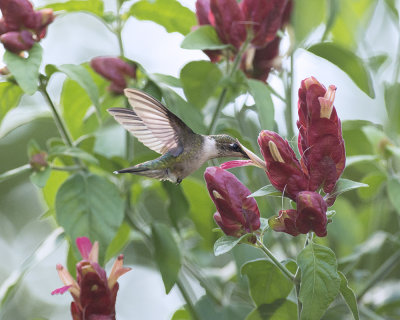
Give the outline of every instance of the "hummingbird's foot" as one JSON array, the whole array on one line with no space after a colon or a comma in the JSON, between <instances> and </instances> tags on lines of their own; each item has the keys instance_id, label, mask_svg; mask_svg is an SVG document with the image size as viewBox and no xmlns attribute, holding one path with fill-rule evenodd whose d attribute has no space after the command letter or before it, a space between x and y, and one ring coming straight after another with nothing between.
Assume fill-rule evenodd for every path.
<instances>
[{"instance_id":1,"label":"hummingbird's foot","mask_svg":"<svg viewBox=\"0 0 400 320\"><path fill-rule=\"evenodd\" d=\"M182 179L181 178L177 178L176 183L178 186L182 181Z\"/></svg>"}]
</instances>

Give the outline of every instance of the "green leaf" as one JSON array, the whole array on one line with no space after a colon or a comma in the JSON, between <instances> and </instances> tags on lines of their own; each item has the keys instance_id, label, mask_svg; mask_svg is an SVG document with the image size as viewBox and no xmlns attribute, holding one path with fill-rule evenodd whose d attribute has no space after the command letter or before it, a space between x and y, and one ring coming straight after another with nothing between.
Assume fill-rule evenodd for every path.
<instances>
[{"instance_id":1,"label":"green leaf","mask_svg":"<svg viewBox=\"0 0 400 320\"><path fill-rule=\"evenodd\" d=\"M177 0L157 0L153 1L141 0L132 5L129 12L130 14L139 20L150 20L164 27L169 32L178 32L184 35L188 34L193 26L196 25L196 16L191 10L183 6Z\"/></svg>"},{"instance_id":2,"label":"green leaf","mask_svg":"<svg viewBox=\"0 0 400 320\"><path fill-rule=\"evenodd\" d=\"M246 320L290 320L297 319L297 305L293 302L289 300L283 299L279 299L270 304L263 304L259 306L250 313L246 318Z\"/></svg>"},{"instance_id":3,"label":"green leaf","mask_svg":"<svg viewBox=\"0 0 400 320\"><path fill-rule=\"evenodd\" d=\"M46 4L45 8L50 8L56 11L67 11L69 12L84 11L92 13L98 16L102 16L104 11L104 5L102 0L71 0L63 2L57 3L52 3Z\"/></svg>"},{"instance_id":4,"label":"green leaf","mask_svg":"<svg viewBox=\"0 0 400 320\"><path fill-rule=\"evenodd\" d=\"M374 72L378 72L381 67L388 61L389 57L389 56L385 54L382 54L374 56L368 58L368 67Z\"/></svg>"},{"instance_id":5,"label":"green leaf","mask_svg":"<svg viewBox=\"0 0 400 320\"><path fill-rule=\"evenodd\" d=\"M399 21L399 15L398 11L396 7L396 0L385 0L385 3L393 17L395 21L395 23L398 23Z\"/></svg>"},{"instance_id":6,"label":"green leaf","mask_svg":"<svg viewBox=\"0 0 400 320\"><path fill-rule=\"evenodd\" d=\"M342 272L339 271L338 273L340 277L341 280L340 285L340 292L342 296L349 308L352 313L355 320L359 320L359 313L358 309L357 300L354 291L348 286L348 282L345 276Z\"/></svg>"},{"instance_id":7,"label":"green leaf","mask_svg":"<svg viewBox=\"0 0 400 320\"><path fill-rule=\"evenodd\" d=\"M57 228L41 242L39 246L21 263L10 273L9 277L5 279L3 277L0 287L0 307L5 307L8 300L14 295L16 290L23 279L26 273L32 268L45 259L59 247L62 243L64 239L64 234L62 228Z\"/></svg>"},{"instance_id":8,"label":"green leaf","mask_svg":"<svg viewBox=\"0 0 400 320\"><path fill-rule=\"evenodd\" d=\"M282 193L276 190L276 189L273 185L269 184L261 188L248 196L249 197L254 197L269 196L273 196L282 197Z\"/></svg>"},{"instance_id":9,"label":"green leaf","mask_svg":"<svg viewBox=\"0 0 400 320\"><path fill-rule=\"evenodd\" d=\"M247 238L254 235L250 234L245 234L239 238L234 237L230 236L224 235L218 239L217 240L214 245L214 255L217 256L221 255L230 251L238 244L243 242L245 243Z\"/></svg>"},{"instance_id":10,"label":"green leaf","mask_svg":"<svg viewBox=\"0 0 400 320\"><path fill-rule=\"evenodd\" d=\"M400 83L396 83L391 85L389 84L385 84L385 102L387 114L389 115L388 120L388 126L384 126L387 132L395 132L400 134Z\"/></svg>"},{"instance_id":11,"label":"green leaf","mask_svg":"<svg viewBox=\"0 0 400 320\"><path fill-rule=\"evenodd\" d=\"M179 228L179 221L188 216L189 208L189 204L184 193L183 192L181 187L172 184L168 182L163 182L162 185L165 191L167 192L169 200L168 211L169 216L174 227L178 230Z\"/></svg>"},{"instance_id":12,"label":"green leaf","mask_svg":"<svg viewBox=\"0 0 400 320\"><path fill-rule=\"evenodd\" d=\"M57 67L59 71L65 74L72 80L76 81L85 91L91 100L93 104L97 110L99 115L101 113L101 109L99 99L99 94L98 89L90 74L86 68L80 65L69 64L65 64Z\"/></svg>"},{"instance_id":13,"label":"green leaf","mask_svg":"<svg viewBox=\"0 0 400 320\"><path fill-rule=\"evenodd\" d=\"M127 244L130 238L130 234L131 230L128 224L124 223L122 223L116 234L114 238L111 242L107 249L105 257L105 262L109 261L111 258L119 254L120 254L123 249Z\"/></svg>"},{"instance_id":14,"label":"green leaf","mask_svg":"<svg viewBox=\"0 0 400 320\"><path fill-rule=\"evenodd\" d=\"M388 179L387 186L387 190L389 198L393 206L399 215L400 215L400 179L397 177L393 176Z\"/></svg>"},{"instance_id":15,"label":"green leaf","mask_svg":"<svg viewBox=\"0 0 400 320\"><path fill-rule=\"evenodd\" d=\"M150 74L149 76L154 82L159 83L163 83L172 87L174 87L181 88L182 86L181 80L178 78L174 77L170 75L155 73L154 74Z\"/></svg>"},{"instance_id":16,"label":"green leaf","mask_svg":"<svg viewBox=\"0 0 400 320\"><path fill-rule=\"evenodd\" d=\"M0 98L1 96L0 103L0 124L3 119L8 112L9 111L17 106L23 93L23 92L20 87L10 82L0 82Z\"/></svg>"},{"instance_id":17,"label":"green leaf","mask_svg":"<svg viewBox=\"0 0 400 320\"><path fill-rule=\"evenodd\" d=\"M203 122L204 118L200 110L184 100L184 99L171 89L163 86L162 91L163 97L166 103L167 108L185 122L193 131L198 132L205 132L205 127Z\"/></svg>"},{"instance_id":18,"label":"green leaf","mask_svg":"<svg viewBox=\"0 0 400 320\"><path fill-rule=\"evenodd\" d=\"M241 320L245 319L246 315L250 312L249 305L238 302L233 303L226 305L221 306L221 305L216 303L215 300L206 295L204 295L196 302L195 307L197 314L201 316L201 320Z\"/></svg>"},{"instance_id":19,"label":"green leaf","mask_svg":"<svg viewBox=\"0 0 400 320\"><path fill-rule=\"evenodd\" d=\"M45 170L39 171L34 171L30 176L30 178L31 182L41 188L43 188L46 184L50 176L51 172L51 168L49 166L44 169Z\"/></svg>"},{"instance_id":20,"label":"green leaf","mask_svg":"<svg viewBox=\"0 0 400 320\"><path fill-rule=\"evenodd\" d=\"M213 227L214 227L213 214L215 211L215 207L213 203L210 199L208 192L203 181L202 183L192 177L188 177L181 182L183 192L188 200L190 208L189 212L190 218L193 222L195 226L197 231L203 239L203 243L205 248L210 249L213 247L215 239L215 235L212 231Z\"/></svg>"},{"instance_id":21,"label":"green leaf","mask_svg":"<svg viewBox=\"0 0 400 320\"><path fill-rule=\"evenodd\" d=\"M199 108L203 108L210 97L215 91L219 82L222 77L222 73L216 64L206 61L192 61L185 65L180 72L180 77L185 95L189 102Z\"/></svg>"},{"instance_id":22,"label":"green leaf","mask_svg":"<svg viewBox=\"0 0 400 320\"><path fill-rule=\"evenodd\" d=\"M253 96L257 110L257 112L260 122L262 130L274 130L275 126L274 113L274 107L271 96L271 93L265 83L258 80L248 79L247 83L248 83L250 94Z\"/></svg>"},{"instance_id":23,"label":"green leaf","mask_svg":"<svg viewBox=\"0 0 400 320\"><path fill-rule=\"evenodd\" d=\"M65 156L77 158L81 159L94 164L98 164L98 160L93 156L89 153L83 150L76 147L71 147L58 145L53 147L52 147L48 155L49 159L52 159L59 156Z\"/></svg>"},{"instance_id":24,"label":"green leaf","mask_svg":"<svg viewBox=\"0 0 400 320\"><path fill-rule=\"evenodd\" d=\"M299 298L303 305L301 319L314 320L319 320L339 292L340 284L340 277L337 272L337 263L335 255L332 250L326 247L312 243L301 251L297 258L297 262L301 272L301 282Z\"/></svg>"},{"instance_id":25,"label":"green leaf","mask_svg":"<svg viewBox=\"0 0 400 320\"><path fill-rule=\"evenodd\" d=\"M6 51L3 58L8 68L22 90L26 93L30 95L34 94L37 91L39 83L39 68L41 64L42 58L42 47L36 42L29 52L29 56L26 58L21 57L13 53Z\"/></svg>"},{"instance_id":26,"label":"green leaf","mask_svg":"<svg viewBox=\"0 0 400 320\"><path fill-rule=\"evenodd\" d=\"M171 319L172 320L192 320L192 319L189 312L185 309L178 309L173 315Z\"/></svg>"},{"instance_id":27,"label":"green leaf","mask_svg":"<svg viewBox=\"0 0 400 320\"><path fill-rule=\"evenodd\" d=\"M204 25L206 26L201 26L187 35L184 39L180 47L184 49L199 50L216 50L225 49L229 47L230 45L222 43L219 38L217 34L215 29L210 25Z\"/></svg>"},{"instance_id":28,"label":"green leaf","mask_svg":"<svg viewBox=\"0 0 400 320\"><path fill-rule=\"evenodd\" d=\"M349 50L339 46L333 43L320 43L312 46L308 48L308 51L316 55L329 61L335 65L347 74L360 89L366 93L369 97L374 98L375 96L374 90L370 73L365 66L364 62L357 56L353 52Z\"/></svg>"},{"instance_id":29,"label":"green leaf","mask_svg":"<svg viewBox=\"0 0 400 320\"><path fill-rule=\"evenodd\" d=\"M359 196L363 199L369 199L375 196L376 196L382 185L387 179L387 178L386 174L384 174L378 171L374 172L372 172L363 178L361 182L369 186L368 188L362 188L358 190L358 192Z\"/></svg>"},{"instance_id":30,"label":"green leaf","mask_svg":"<svg viewBox=\"0 0 400 320\"><path fill-rule=\"evenodd\" d=\"M103 261L107 248L115 236L123 220L124 214L124 202L116 186L103 177L92 174L76 173L68 178L61 186L58 191L56 196L55 205L57 222L63 227L72 242L78 237L86 236L90 238L92 242L99 241L100 249L100 261Z\"/></svg>"},{"instance_id":31,"label":"green leaf","mask_svg":"<svg viewBox=\"0 0 400 320\"><path fill-rule=\"evenodd\" d=\"M352 165L361 163L362 162L376 162L379 158L378 156L374 155L358 155L354 156L347 156L346 159L346 167L348 167Z\"/></svg>"},{"instance_id":32,"label":"green leaf","mask_svg":"<svg viewBox=\"0 0 400 320\"><path fill-rule=\"evenodd\" d=\"M285 299L293 288L293 283L284 276L284 275L271 261L263 259L259 259L257 260L249 261L242 266L241 271L241 275L246 275L249 281L249 286L250 294L257 307L265 304L269 304L281 299Z\"/></svg>"},{"instance_id":33,"label":"green leaf","mask_svg":"<svg viewBox=\"0 0 400 320\"><path fill-rule=\"evenodd\" d=\"M294 8L292 17L293 25L294 33L295 31L296 42L299 43L306 39L308 35L320 25L323 21L325 17L326 9L326 1L316 0L298 0L294 2Z\"/></svg>"},{"instance_id":34,"label":"green leaf","mask_svg":"<svg viewBox=\"0 0 400 320\"><path fill-rule=\"evenodd\" d=\"M152 226L152 237L155 250L154 253L154 257L156 261L160 271L164 284L167 295L174 285L178 278L179 271L181 266L181 255L170 228L166 225L161 223L154 223Z\"/></svg>"},{"instance_id":35,"label":"green leaf","mask_svg":"<svg viewBox=\"0 0 400 320\"><path fill-rule=\"evenodd\" d=\"M368 187L368 185L363 183L357 182L351 180L340 178L337 182L333 191L329 194L328 198L333 198L345 192L355 189L363 187Z\"/></svg>"}]
</instances>

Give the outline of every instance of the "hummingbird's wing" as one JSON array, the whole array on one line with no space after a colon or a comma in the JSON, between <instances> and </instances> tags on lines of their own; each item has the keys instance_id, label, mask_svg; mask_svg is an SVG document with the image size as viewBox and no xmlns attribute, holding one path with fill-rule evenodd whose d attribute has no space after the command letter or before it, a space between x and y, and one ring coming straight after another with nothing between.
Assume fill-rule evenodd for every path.
<instances>
[{"instance_id":1,"label":"hummingbird's wing","mask_svg":"<svg viewBox=\"0 0 400 320\"><path fill-rule=\"evenodd\" d=\"M107 110L122 126L136 137L145 145L151 149L161 154L165 154L168 150L177 157L183 150L183 144L182 139L189 134L194 134L192 130L180 119L166 108L163 104L147 94L138 90L129 88L124 91L133 110L122 108L111 108Z\"/></svg>"}]
</instances>

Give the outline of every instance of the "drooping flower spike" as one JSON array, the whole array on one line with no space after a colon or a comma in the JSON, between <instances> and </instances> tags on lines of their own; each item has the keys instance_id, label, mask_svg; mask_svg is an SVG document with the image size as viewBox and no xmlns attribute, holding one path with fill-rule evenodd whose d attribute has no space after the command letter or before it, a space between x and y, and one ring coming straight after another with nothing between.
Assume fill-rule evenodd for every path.
<instances>
[{"instance_id":1,"label":"drooping flower spike","mask_svg":"<svg viewBox=\"0 0 400 320\"><path fill-rule=\"evenodd\" d=\"M301 233L306 233L313 231L320 237L326 236L327 219L326 215L327 207L334 203L335 198L329 195L333 190L345 167L345 150L340 121L333 103L335 97L336 87L332 85L327 89L314 78L310 77L302 81L299 91L298 113L299 117L297 124L299 131L298 147L301 157L299 161L294 152L287 142L275 132L264 130L259 134L258 143L265 160L264 166L260 165L261 159L249 151L249 160L241 160L230 161L220 166L225 169L246 165L252 165L263 167L272 185L297 203L297 209L281 210L277 216L269 220L270 225L275 231L284 232L295 236ZM318 192L326 192L326 201ZM246 153L249 150L242 148Z\"/></svg>"}]
</instances>

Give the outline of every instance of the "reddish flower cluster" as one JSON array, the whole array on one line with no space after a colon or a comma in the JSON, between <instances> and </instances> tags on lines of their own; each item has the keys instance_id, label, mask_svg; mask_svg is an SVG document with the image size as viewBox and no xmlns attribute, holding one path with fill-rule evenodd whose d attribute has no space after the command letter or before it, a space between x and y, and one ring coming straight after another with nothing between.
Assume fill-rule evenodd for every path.
<instances>
[{"instance_id":1,"label":"reddish flower cluster","mask_svg":"<svg viewBox=\"0 0 400 320\"><path fill-rule=\"evenodd\" d=\"M235 51L240 49L247 37L251 37L251 44L245 53L242 60L241 67L248 77L259 79L265 81L267 78L271 68L275 66L279 51L280 38L277 35L278 30L282 28L289 20L292 7L292 0L244 0L239 3L235 0L197 0L196 5L196 13L199 25L211 25L215 28L219 38L223 43L232 45ZM217 50L206 50L205 52L210 58L212 62L216 62L220 60L222 55L221 51Z\"/></svg>"},{"instance_id":2,"label":"reddish flower cluster","mask_svg":"<svg viewBox=\"0 0 400 320\"><path fill-rule=\"evenodd\" d=\"M226 235L239 237L247 233L251 233L260 228L260 215L256 201L252 197L248 198L251 193L233 174L218 167L208 167L205 172L204 176L210 196L218 210L214 215L215 222L219 225Z\"/></svg>"},{"instance_id":3,"label":"reddish flower cluster","mask_svg":"<svg viewBox=\"0 0 400 320\"><path fill-rule=\"evenodd\" d=\"M47 27L54 19L53 11L50 9L45 9L37 11L34 10L32 4L27 0L0 0L0 9L3 16L0 20L0 40L6 49L14 53L18 54L22 51L30 50L36 41L37 42L46 36Z\"/></svg>"},{"instance_id":4,"label":"reddish flower cluster","mask_svg":"<svg viewBox=\"0 0 400 320\"><path fill-rule=\"evenodd\" d=\"M299 91L298 113L300 118L297 124L299 131L298 143L301 160L299 161L287 141L274 132L265 130L260 133L258 142L265 161L264 168L272 185L277 189L297 203L297 210L281 210L278 216L269 220L270 226L276 231L285 232L294 236L312 231L321 237L326 235L327 219L326 215L327 207L332 205L335 199L331 195L328 202L318 193L321 188L326 194L332 192L345 167L345 150L340 121L333 105L336 87L331 86L327 89L317 81L313 76L302 81ZM248 165L250 160L240 161L224 163L221 167L225 169L242 165ZM248 154L254 165L260 166L260 160L256 159L254 154Z\"/></svg>"},{"instance_id":5,"label":"reddish flower cluster","mask_svg":"<svg viewBox=\"0 0 400 320\"><path fill-rule=\"evenodd\" d=\"M123 94L123 90L127 87L127 80L131 78L136 80L136 66L132 65L117 57L96 57L91 60L91 67L99 74L111 82L111 83L108 89L112 92L119 94Z\"/></svg>"},{"instance_id":6,"label":"reddish flower cluster","mask_svg":"<svg viewBox=\"0 0 400 320\"><path fill-rule=\"evenodd\" d=\"M65 286L53 291L52 294L62 294L69 290L74 300L71 304L71 312L73 320L93 319L94 320L115 320L115 307L116 297L119 287L117 279L131 269L123 266L123 255L119 255L113 266L108 280L105 270L98 265L98 241L92 245L88 237L76 238L76 243L83 259L76 266L77 280L75 281L66 269L61 265L57 265L58 274Z\"/></svg>"}]
</instances>

